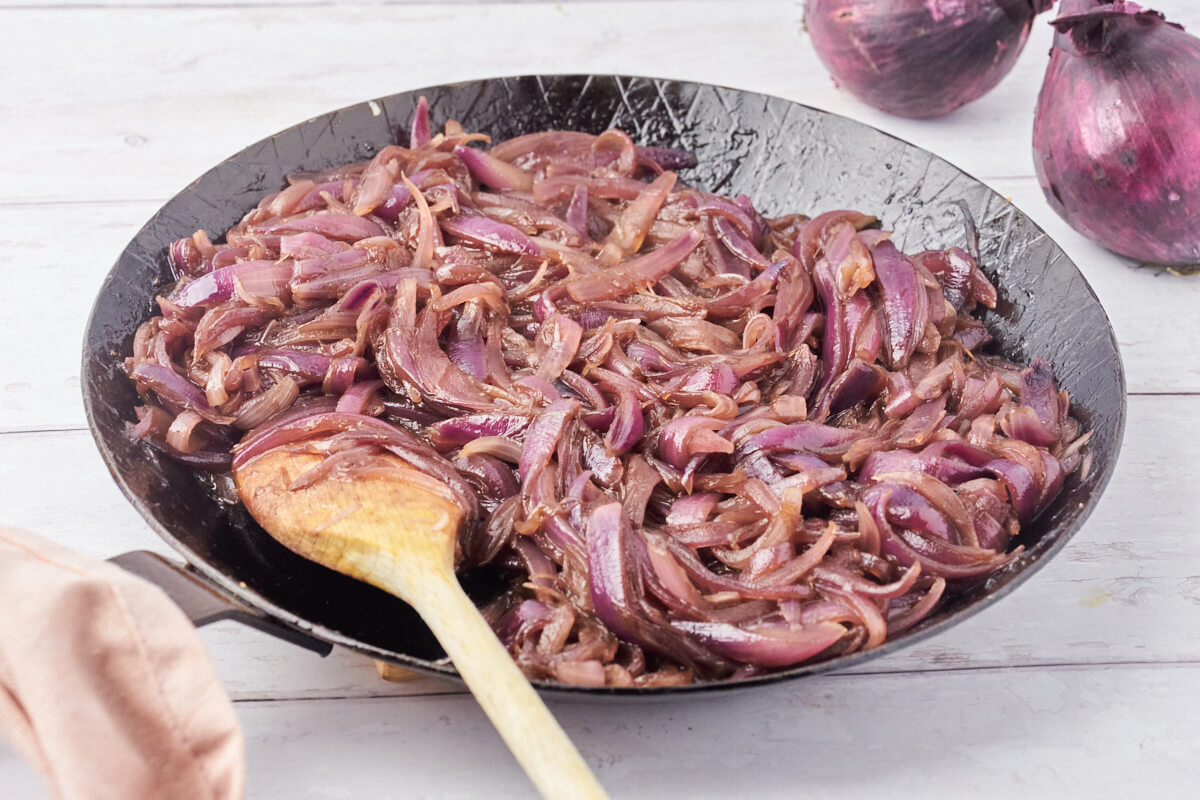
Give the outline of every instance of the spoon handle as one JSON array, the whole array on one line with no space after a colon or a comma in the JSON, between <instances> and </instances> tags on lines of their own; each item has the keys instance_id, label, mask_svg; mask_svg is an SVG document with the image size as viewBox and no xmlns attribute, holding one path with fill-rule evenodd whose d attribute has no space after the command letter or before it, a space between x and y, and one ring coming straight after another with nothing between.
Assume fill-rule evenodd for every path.
<instances>
[{"instance_id":1,"label":"spoon handle","mask_svg":"<svg viewBox=\"0 0 1200 800\"><path fill-rule=\"evenodd\" d=\"M412 586L404 593L434 633L478 702L526 773L546 800L607 800L607 795L575 747L454 577L440 571L430 570L422 575L419 586Z\"/></svg>"}]
</instances>

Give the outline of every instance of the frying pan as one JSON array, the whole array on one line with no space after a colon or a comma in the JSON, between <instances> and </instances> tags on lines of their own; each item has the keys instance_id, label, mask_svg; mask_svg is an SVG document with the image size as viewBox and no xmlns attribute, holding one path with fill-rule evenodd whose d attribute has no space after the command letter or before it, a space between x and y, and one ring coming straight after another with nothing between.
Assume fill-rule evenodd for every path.
<instances>
[{"instance_id":1,"label":"frying pan","mask_svg":"<svg viewBox=\"0 0 1200 800\"><path fill-rule=\"evenodd\" d=\"M92 312L84 344L82 389L91 432L115 481L152 529L184 557L182 565L139 551L114 560L162 585L199 624L231 617L325 654L335 644L418 671L454 678L435 640L410 607L390 595L297 557L262 531L242 506L219 502L210 479L129 439L126 429L137 395L120 368L137 326L154 312L153 297L170 278L165 255L170 242L202 228L216 235L237 222L263 195L283 187L285 174L369 158L382 146L397 140L420 95L427 95L436 125L451 117L498 140L539 130L624 128L639 144L685 147L696 152L700 166L681 172L681 180L711 192L748 194L766 215L852 208L879 215L903 251L971 244L965 218L977 225L980 262L999 289L1000 302L984 319L1002 354L1020 363L1038 355L1050 361L1078 419L1092 432L1090 469L1070 476L1057 500L1018 537L1026 551L1009 567L951 601L925 622L877 649L738 681L647 689L583 688L538 681L539 690L570 696L681 696L789 680L850 666L938 634L1011 592L1065 545L1090 514L1113 470L1125 423L1125 381L1116 341L1106 314L1079 270L1033 221L988 187L926 151L860 123L775 97L699 83L604 75L537 75L472 81L413 90L324 114L262 140L216 166L168 202L129 243L104 281ZM473 574L463 581L480 599L497 590L495 575Z\"/></svg>"}]
</instances>

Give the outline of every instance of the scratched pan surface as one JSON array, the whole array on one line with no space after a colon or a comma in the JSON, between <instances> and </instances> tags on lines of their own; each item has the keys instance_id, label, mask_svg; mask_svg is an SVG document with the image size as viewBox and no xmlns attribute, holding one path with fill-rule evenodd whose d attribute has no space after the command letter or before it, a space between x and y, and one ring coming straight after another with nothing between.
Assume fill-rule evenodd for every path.
<instances>
[{"instance_id":1,"label":"scratched pan surface","mask_svg":"<svg viewBox=\"0 0 1200 800\"><path fill-rule=\"evenodd\" d=\"M313 564L278 545L243 510L216 502L206 481L187 468L130 441L124 432L137 396L119 368L138 325L153 313L153 296L169 278L165 255L169 243L202 227L215 236L237 222L264 194L282 188L285 174L369 158L382 146L397 140L421 94L428 96L435 126L450 118L500 139L545 129L626 130L639 144L689 147L698 154L699 167L681 172L681 179L705 190L748 194L766 215L854 208L878 215L905 251L967 244L962 218L966 208L978 225L982 266L999 288L999 308L984 318L1002 353L1022 363L1037 354L1050 361L1081 422L1093 432L1091 469L1085 479L1073 474L1048 512L1021 533L1026 552L1009 568L949 604L922 625L873 651L741 681L645 690L584 689L543 683L541 689L576 696L675 696L797 678L856 664L936 634L1005 596L1066 544L1091 512L1113 470L1125 421L1125 382L1116 342L1104 310L1076 267L1036 224L996 193L935 155L859 123L778 98L704 84L607 75L498 78L414 90L328 113L258 142L208 171L157 212L121 254L99 293L87 331L83 359L83 392L91 429L113 477L150 526L220 591L269 617L329 642L421 671L453 676L452 668L435 663L443 654L429 632L407 605L373 588ZM473 588L487 593L486 579Z\"/></svg>"}]
</instances>

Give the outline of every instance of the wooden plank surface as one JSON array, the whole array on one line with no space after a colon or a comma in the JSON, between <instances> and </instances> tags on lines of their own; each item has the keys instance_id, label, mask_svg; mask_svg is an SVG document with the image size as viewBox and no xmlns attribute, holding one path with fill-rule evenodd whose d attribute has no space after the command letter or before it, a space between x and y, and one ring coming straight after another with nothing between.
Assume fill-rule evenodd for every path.
<instances>
[{"instance_id":1,"label":"wooden plank surface","mask_svg":"<svg viewBox=\"0 0 1200 800\"><path fill-rule=\"evenodd\" d=\"M1040 21L1015 72L992 94L943 121L904 121L866 108L828 80L801 28L802 2L379 3L195 0L0 0L0 274L6 279L0 326L0 522L31 528L96 557L141 548L167 553L111 482L85 430L78 390L78 354L88 308L105 271L128 240L162 202L211 165L254 140L332 108L426 84L526 72L624 72L713 82L776 94L860 119L937 152L995 187L1043 225L1079 264L1113 319L1133 393L1126 443L1113 483L1090 521L1063 553L1010 598L939 637L846 673L753 692L672 704L556 705L555 710L616 797L957 797L965 787L978 797L1182 797L1193 793L1200 738L1200 550L1196 543L1200 370L1195 348L1200 283L1135 269L1075 234L1049 209L1033 176L1028 137L1051 31ZM384 684L369 661L345 650L322 659L234 624L219 624L201 632L247 730L251 798L533 796L472 701L455 685L431 679ZM45 797L28 769L0 742L0 797ZM1155 3L1176 20L1200 28L1200 6L1186 0Z\"/></svg>"},{"instance_id":2,"label":"wooden plank surface","mask_svg":"<svg viewBox=\"0 0 1200 800\"><path fill-rule=\"evenodd\" d=\"M799 685L643 707L621 704L554 704L555 713L614 798L713 800L804 797L813 800L878 797L896 800L961 797L1083 798L1191 797L1200 750L1200 665L1100 668L1054 667L816 678ZM242 703L237 708L247 736L248 795L256 800L371 797L450 800L535 798L534 793L473 701L465 695ZM44 797L27 768L4 769L6 797Z\"/></svg>"},{"instance_id":3,"label":"wooden plank surface","mask_svg":"<svg viewBox=\"0 0 1200 800\"><path fill-rule=\"evenodd\" d=\"M942 121L899 120L868 108L834 86L802 33L801 2L724 3L617 3L436 5L227 7L168 6L149 13L140 8L7 9L2 12L6 63L22 66L0 75L0 119L5 119L5 148L0 153L0 201L36 201L158 199L167 197L222 158L275 131L334 108L418 86L486 76L537 72L592 71L676 77L754 89L844 113L909 139L983 178L1033 175L1029 146L1032 115L1051 31L1041 22L1013 73L991 94ZM1200 10L1183 0L1165 6L1180 22L1197 23Z\"/></svg>"}]
</instances>

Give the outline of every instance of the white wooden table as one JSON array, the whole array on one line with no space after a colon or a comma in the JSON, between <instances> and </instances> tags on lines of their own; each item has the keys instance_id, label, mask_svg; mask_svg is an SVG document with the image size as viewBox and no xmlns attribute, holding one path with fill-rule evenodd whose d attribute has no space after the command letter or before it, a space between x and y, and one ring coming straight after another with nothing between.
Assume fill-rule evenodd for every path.
<instances>
[{"instance_id":1,"label":"white wooden table","mask_svg":"<svg viewBox=\"0 0 1200 800\"><path fill-rule=\"evenodd\" d=\"M86 431L79 393L78 362L84 323L95 291L120 249L163 201L218 160L265 135L332 108L422 85L495 75L535 72L619 72L705 81L771 93L855 117L933 150L994 186L1042 224L1078 263L1114 320L1132 392L1124 450L1111 485L1093 517L1066 550L1015 595L950 632L854 671L723 697L666 704L555 704L555 711L615 798L878 797L1194 797L1200 769L1200 407L1200 282L1134 269L1071 231L1043 201L1030 160L1031 118L1051 33L1043 18L1016 71L994 93L945 120L917 123L881 115L836 89L815 58L801 24L802 2L649 2L398 5L212 0L0 0L0 522L29 528L97 557L142 547L167 552L114 487ZM251 798L531 797L533 792L469 696L453 685L425 679L403 684L382 683L368 659L340 650L324 660L241 627L218 625L202 632L246 729ZM31 771L0 743L0 797L45 797ZM1191 0L1160 0L1160 10L1200 31L1200 11Z\"/></svg>"}]
</instances>

